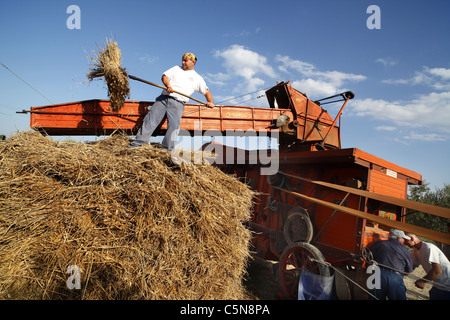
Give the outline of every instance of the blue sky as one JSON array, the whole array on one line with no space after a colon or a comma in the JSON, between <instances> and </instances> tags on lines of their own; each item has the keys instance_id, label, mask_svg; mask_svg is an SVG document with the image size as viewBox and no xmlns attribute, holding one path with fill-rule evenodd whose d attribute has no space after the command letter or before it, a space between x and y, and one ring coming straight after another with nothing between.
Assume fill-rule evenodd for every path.
<instances>
[{"instance_id":1,"label":"blue sky","mask_svg":"<svg viewBox=\"0 0 450 320\"><path fill-rule=\"evenodd\" d=\"M90 63L87 55L103 46L106 38L114 37L122 52L123 65L130 74L159 83L162 72L179 63L183 52L194 52L199 59L195 69L206 79L216 102L273 86L278 81L291 81L294 87L315 100L350 89L356 96L346 107L342 116L341 129L343 147L360 149L420 173L433 189L450 183L449 155L450 151L450 18L450 2L445 0L415 1L314 0L240 1L169 1L11 1L0 0L0 100L0 133L7 135L29 128L29 116L15 112L29 107L82 100L108 98L103 81L88 83L86 79ZM153 101L161 90L135 81L131 82L131 100ZM225 103L252 106L267 106L267 100L259 92ZM67 21L71 14L66 12L69 5L76 5L81 9L80 29L67 29ZM373 13L366 11L371 4L380 8L380 29L369 29L366 23ZM332 116L337 115L340 104L326 106ZM15 76L17 75L37 90L41 95Z\"/></svg>"}]
</instances>

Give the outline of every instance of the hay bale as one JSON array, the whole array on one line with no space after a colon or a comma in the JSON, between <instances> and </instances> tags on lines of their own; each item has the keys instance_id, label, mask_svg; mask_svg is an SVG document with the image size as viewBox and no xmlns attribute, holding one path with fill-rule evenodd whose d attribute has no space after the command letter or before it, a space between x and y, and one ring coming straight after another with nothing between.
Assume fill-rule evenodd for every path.
<instances>
[{"instance_id":1,"label":"hay bale","mask_svg":"<svg viewBox=\"0 0 450 320\"><path fill-rule=\"evenodd\" d=\"M54 141L35 132L22 132L0 143L0 299L241 299L247 297L242 283L249 254L250 231L242 224L249 220L253 193L247 186L210 165L174 164L169 153L149 145L134 149L127 149L128 139L124 136L114 136L92 144ZM69 275L65 272L71 264L81 268L81 290L67 288Z\"/></svg>"},{"instance_id":2,"label":"hay bale","mask_svg":"<svg viewBox=\"0 0 450 320\"><path fill-rule=\"evenodd\" d=\"M110 98L111 108L113 111L117 111L121 109L126 98L130 98L130 92L128 76L126 72L125 68L121 67L121 52L116 41L107 39L105 48L98 52L94 58L89 57L94 63L86 77L91 81L100 78L104 78L108 88L108 95Z\"/></svg>"}]
</instances>

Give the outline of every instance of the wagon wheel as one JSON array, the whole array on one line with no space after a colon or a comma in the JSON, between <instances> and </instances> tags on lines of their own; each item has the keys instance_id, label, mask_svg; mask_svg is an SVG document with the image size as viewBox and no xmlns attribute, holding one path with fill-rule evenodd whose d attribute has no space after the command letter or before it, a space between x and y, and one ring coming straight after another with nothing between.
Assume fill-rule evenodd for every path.
<instances>
[{"instance_id":1,"label":"wagon wheel","mask_svg":"<svg viewBox=\"0 0 450 320\"><path fill-rule=\"evenodd\" d=\"M363 245L361 249L361 257L364 262L369 264L372 263L373 263L373 255L370 249L367 247Z\"/></svg>"},{"instance_id":2,"label":"wagon wheel","mask_svg":"<svg viewBox=\"0 0 450 320\"><path fill-rule=\"evenodd\" d=\"M291 210L284 224L283 229L285 239L288 245L293 243L302 242L309 243L313 236L313 226L306 209L298 207Z\"/></svg>"},{"instance_id":3,"label":"wagon wheel","mask_svg":"<svg viewBox=\"0 0 450 320\"><path fill-rule=\"evenodd\" d=\"M330 271L327 265L314 261L326 262L324 257L320 251L313 245L306 243L293 243L285 248L279 260L279 279L282 290L285 296L290 299L298 299L298 286L300 275L303 268L310 272L324 276L330 276Z\"/></svg>"}]
</instances>

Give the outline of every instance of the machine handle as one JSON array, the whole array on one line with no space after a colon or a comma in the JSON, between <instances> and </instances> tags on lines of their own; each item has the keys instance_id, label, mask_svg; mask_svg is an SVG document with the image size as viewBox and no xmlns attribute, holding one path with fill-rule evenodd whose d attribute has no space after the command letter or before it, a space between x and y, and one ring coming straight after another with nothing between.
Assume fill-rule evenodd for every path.
<instances>
[{"instance_id":1,"label":"machine handle","mask_svg":"<svg viewBox=\"0 0 450 320\"><path fill-rule=\"evenodd\" d=\"M134 80L142 82L162 89L166 89L168 88L163 86L147 81L142 79L131 75L128 75L129 78ZM174 90L174 93L176 93L189 98L204 105L208 104L207 103L200 100L194 98L190 96Z\"/></svg>"}]
</instances>

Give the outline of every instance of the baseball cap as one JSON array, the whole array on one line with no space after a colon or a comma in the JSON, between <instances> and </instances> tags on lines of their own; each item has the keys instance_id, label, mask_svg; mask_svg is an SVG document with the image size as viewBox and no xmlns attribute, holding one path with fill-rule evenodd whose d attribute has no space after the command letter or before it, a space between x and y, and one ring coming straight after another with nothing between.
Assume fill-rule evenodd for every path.
<instances>
[{"instance_id":1,"label":"baseball cap","mask_svg":"<svg viewBox=\"0 0 450 320\"><path fill-rule=\"evenodd\" d=\"M406 236L404 232L400 230L396 229L390 229L389 233L389 237L392 238L403 238L407 240L408 240L412 239L408 236Z\"/></svg>"}]
</instances>

